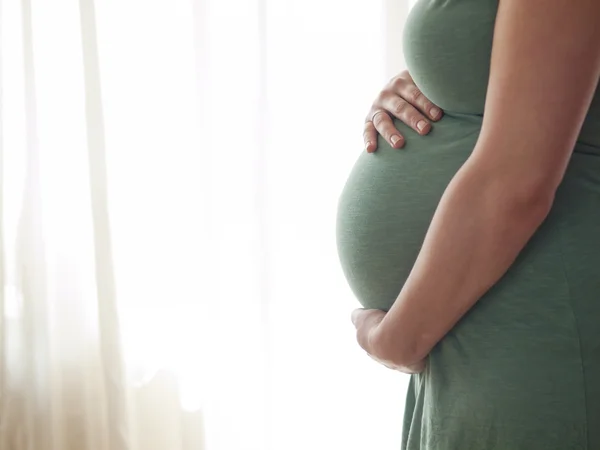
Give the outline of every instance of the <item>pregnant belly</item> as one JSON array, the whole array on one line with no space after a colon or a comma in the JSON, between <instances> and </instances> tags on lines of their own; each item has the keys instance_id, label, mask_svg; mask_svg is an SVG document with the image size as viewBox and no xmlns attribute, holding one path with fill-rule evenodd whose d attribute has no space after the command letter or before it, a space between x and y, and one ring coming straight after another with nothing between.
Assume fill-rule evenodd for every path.
<instances>
[{"instance_id":1,"label":"pregnant belly","mask_svg":"<svg viewBox=\"0 0 600 450\"><path fill-rule=\"evenodd\" d=\"M406 138L405 149L394 150L380 138L376 154L362 153L355 164L339 198L337 220L337 248L342 268L351 288L363 307L388 310L398 295L411 270L423 242L427 229L446 186L471 153L480 131L481 118L477 116L462 116L446 115L427 136L420 136L401 123L396 125Z\"/></svg>"}]
</instances>

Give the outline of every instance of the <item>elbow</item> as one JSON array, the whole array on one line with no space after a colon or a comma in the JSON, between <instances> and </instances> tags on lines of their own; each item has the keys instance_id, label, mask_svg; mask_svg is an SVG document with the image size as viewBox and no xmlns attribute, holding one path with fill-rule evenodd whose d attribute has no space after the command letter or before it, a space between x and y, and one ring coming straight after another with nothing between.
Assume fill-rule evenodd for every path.
<instances>
[{"instance_id":1,"label":"elbow","mask_svg":"<svg viewBox=\"0 0 600 450\"><path fill-rule=\"evenodd\" d=\"M558 185L556 178L542 172L536 173L524 173L519 170L512 171L508 170L503 171L488 167L483 167L479 164L475 164L467 168L466 178L472 180L473 184L468 189L475 194L474 201L478 196L480 202L488 206L487 210L490 215L495 216L495 220L501 223L503 218L515 226L532 227L537 228L546 218L552 207Z\"/></svg>"},{"instance_id":2,"label":"elbow","mask_svg":"<svg viewBox=\"0 0 600 450\"><path fill-rule=\"evenodd\" d=\"M394 361L398 363L399 366L407 368L412 367L417 365L426 357L429 352L423 353L418 349L419 345L415 343L414 345L401 345L397 349Z\"/></svg>"},{"instance_id":3,"label":"elbow","mask_svg":"<svg viewBox=\"0 0 600 450\"><path fill-rule=\"evenodd\" d=\"M413 339L406 339L405 342L409 344L405 345L400 355L400 359L404 367L412 367L417 366L422 363L422 361L426 359L434 347L439 342L440 337L433 333L426 333L425 332L415 335Z\"/></svg>"},{"instance_id":4,"label":"elbow","mask_svg":"<svg viewBox=\"0 0 600 450\"><path fill-rule=\"evenodd\" d=\"M410 330L413 332L401 332L400 330L412 328L411 327L396 327L392 329L385 327L380 327L377 332L373 337L373 344L377 350L377 354L381 356L388 361L392 361L394 365L407 369L419 367L430 352L433 345L429 344L426 337L414 332L416 330Z\"/></svg>"},{"instance_id":5,"label":"elbow","mask_svg":"<svg viewBox=\"0 0 600 450\"><path fill-rule=\"evenodd\" d=\"M546 218L550 212L555 198L556 189L550 182L530 179L522 182L503 182L501 187L497 187L498 195L502 197L505 208L505 212L511 222L524 227L536 229Z\"/></svg>"}]
</instances>

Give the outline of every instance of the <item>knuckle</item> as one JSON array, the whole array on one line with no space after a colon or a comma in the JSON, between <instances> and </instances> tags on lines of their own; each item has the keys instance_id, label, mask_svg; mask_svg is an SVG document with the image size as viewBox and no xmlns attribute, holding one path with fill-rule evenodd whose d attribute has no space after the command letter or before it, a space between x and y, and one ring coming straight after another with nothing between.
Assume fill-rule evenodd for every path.
<instances>
[{"instance_id":1,"label":"knuckle","mask_svg":"<svg viewBox=\"0 0 600 450\"><path fill-rule=\"evenodd\" d=\"M373 106L369 111L365 119L365 128L372 126L375 118L381 110L381 108L375 105L373 105Z\"/></svg>"},{"instance_id":2,"label":"knuckle","mask_svg":"<svg viewBox=\"0 0 600 450\"><path fill-rule=\"evenodd\" d=\"M390 84L393 89L397 91L402 89L405 85L406 81L404 78L398 76L394 78L393 78Z\"/></svg>"},{"instance_id":3,"label":"knuckle","mask_svg":"<svg viewBox=\"0 0 600 450\"><path fill-rule=\"evenodd\" d=\"M393 86L396 82L400 76L401 75L396 75L389 79L386 85L387 86Z\"/></svg>"},{"instance_id":4,"label":"knuckle","mask_svg":"<svg viewBox=\"0 0 600 450\"><path fill-rule=\"evenodd\" d=\"M378 129L383 126L384 126L386 119L387 115L384 111L380 111L374 115L372 122L373 122L374 126Z\"/></svg>"},{"instance_id":5,"label":"knuckle","mask_svg":"<svg viewBox=\"0 0 600 450\"><path fill-rule=\"evenodd\" d=\"M402 115L406 113L408 104L407 103L407 102L401 99L397 99L394 105L394 113L397 115Z\"/></svg>"},{"instance_id":6,"label":"knuckle","mask_svg":"<svg viewBox=\"0 0 600 450\"><path fill-rule=\"evenodd\" d=\"M424 99L424 97L421 91L415 86L413 86L410 90L407 95L407 100L408 100L414 104L418 103L423 97Z\"/></svg>"},{"instance_id":7,"label":"knuckle","mask_svg":"<svg viewBox=\"0 0 600 450\"><path fill-rule=\"evenodd\" d=\"M386 89L384 89L378 94L373 105L374 109L374 110L380 106L385 100L385 98L389 95L389 91Z\"/></svg>"},{"instance_id":8,"label":"knuckle","mask_svg":"<svg viewBox=\"0 0 600 450\"><path fill-rule=\"evenodd\" d=\"M403 78L410 78L410 75L408 69L404 69L403 72L402 70L398 76L398 77Z\"/></svg>"}]
</instances>

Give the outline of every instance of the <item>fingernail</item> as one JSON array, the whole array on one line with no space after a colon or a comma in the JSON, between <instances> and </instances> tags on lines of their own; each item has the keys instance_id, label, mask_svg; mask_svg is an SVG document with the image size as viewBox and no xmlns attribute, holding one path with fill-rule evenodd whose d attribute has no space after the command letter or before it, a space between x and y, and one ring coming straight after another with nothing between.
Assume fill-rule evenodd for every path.
<instances>
[{"instance_id":1,"label":"fingernail","mask_svg":"<svg viewBox=\"0 0 600 450\"><path fill-rule=\"evenodd\" d=\"M351 319L353 324L356 325L357 320L358 316L363 310L364 309L357 309L353 311L351 315Z\"/></svg>"},{"instance_id":2,"label":"fingernail","mask_svg":"<svg viewBox=\"0 0 600 450\"><path fill-rule=\"evenodd\" d=\"M365 146L365 150L368 152L372 151L371 150L371 143L372 142L368 141Z\"/></svg>"},{"instance_id":3,"label":"fingernail","mask_svg":"<svg viewBox=\"0 0 600 450\"><path fill-rule=\"evenodd\" d=\"M430 111L432 118L436 119L441 114L441 110L435 107L433 107Z\"/></svg>"},{"instance_id":4,"label":"fingernail","mask_svg":"<svg viewBox=\"0 0 600 450\"><path fill-rule=\"evenodd\" d=\"M419 131L421 131L426 127L427 123L425 120L421 120L417 123L417 127Z\"/></svg>"},{"instance_id":5,"label":"fingernail","mask_svg":"<svg viewBox=\"0 0 600 450\"><path fill-rule=\"evenodd\" d=\"M400 137L397 135L395 135L391 137L391 141L394 146L396 146L400 140Z\"/></svg>"}]
</instances>

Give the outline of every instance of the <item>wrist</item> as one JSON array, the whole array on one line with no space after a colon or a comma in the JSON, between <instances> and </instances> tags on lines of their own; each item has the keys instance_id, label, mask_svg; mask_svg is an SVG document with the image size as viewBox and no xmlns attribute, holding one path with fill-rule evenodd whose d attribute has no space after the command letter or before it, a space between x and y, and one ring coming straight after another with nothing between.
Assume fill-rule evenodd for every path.
<instances>
[{"instance_id":1,"label":"wrist","mask_svg":"<svg viewBox=\"0 0 600 450\"><path fill-rule=\"evenodd\" d=\"M407 330L392 321L393 317L388 314L376 329L371 337L370 342L375 354L379 355L382 359L392 361L397 365L408 369L414 366L417 372L422 371L423 362L427 355L423 353L419 347L417 336L411 336L412 333L407 333Z\"/></svg>"}]
</instances>

